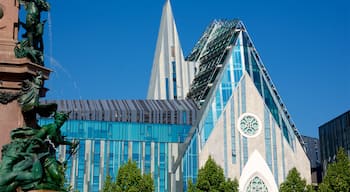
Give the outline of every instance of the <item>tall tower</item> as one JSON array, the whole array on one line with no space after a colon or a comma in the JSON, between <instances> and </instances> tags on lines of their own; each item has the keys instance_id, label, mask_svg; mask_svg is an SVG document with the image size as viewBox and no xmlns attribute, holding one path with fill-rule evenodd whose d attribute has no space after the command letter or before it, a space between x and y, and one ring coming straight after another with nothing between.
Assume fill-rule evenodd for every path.
<instances>
[{"instance_id":1,"label":"tall tower","mask_svg":"<svg viewBox=\"0 0 350 192\"><path fill-rule=\"evenodd\" d=\"M187 63L184 58L176 27L176 26L171 7L169 0L166 0L163 9L156 47L153 64L151 76L149 84L147 99L183 99L186 97L189 87L194 76L195 71L195 67L193 62Z\"/></svg>"},{"instance_id":2,"label":"tall tower","mask_svg":"<svg viewBox=\"0 0 350 192\"><path fill-rule=\"evenodd\" d=\"M15 57L14 49L18 39L18 22L19 0L8 0L4 1L0 1L0 133L0 150L2 146L10 141L10 130L23 126L24 122L23 116L21 112L21 109L16 99L20 96L23 82L26 80L32 80L37 73L41 72L44 80L48 79L50 70L41 65L36 64L25 58L19 59ZM41 96L45 95L45 89L41 89ZM1 157L1 150L0 155Z\"/></svg>"}]
</instances>

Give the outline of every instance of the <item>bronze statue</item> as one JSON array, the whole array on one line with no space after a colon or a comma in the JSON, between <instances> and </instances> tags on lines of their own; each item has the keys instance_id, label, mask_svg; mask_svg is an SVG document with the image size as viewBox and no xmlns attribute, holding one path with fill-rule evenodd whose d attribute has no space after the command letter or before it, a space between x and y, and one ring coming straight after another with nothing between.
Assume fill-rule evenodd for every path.
<instances>
[{"instance_id":1,"label":"bronze statue","mask_svg":"<svg viewBox=\"0 0 350 192\"><path fill-rule=\"evenodd\" d=\"M2 150L2 160L0 166L0 191L8 192L12 192L16 190L20 185L24 189L32 188L37 185L41 178L42 178L43 170L40 160L37 154L34 153L35 148L39 147L40 140L36 140L32 140L14 141L10 144L4 146Z\"/></svg>"},{"instance_id":2,"label":"bronze statue","mask_svg":"<svg viewBox=\"0 0 350 192\"><path fill-rule=\"evenodd\" d=\"M11 131L11 142L3 147L2 152L2 160L0 163L0 192L13 192L20 188L24 190L44 189L60 191L66 191L64 185L64 172L65 162L61 162L56 159L56 150L59 145L70 145L70 155L75 153L78 145L77 141L70 142L66 140L62 134L60 129L68 118L70 114L57 112L57 104L54 103L45 105L40 104L39 99L39 93L42 86L42 76L39 72L37 77L32 80L25 83L22 91L22 95L19 99L25 121L25 126ZM54 122L50 124L38 126L36 116L38 115L48 117L53 115Z\"/></svg>"},{"instance_id":3,"label":"bronze statue","mask_svg":"<svg viewBox=\"0 0 350 192\"><path fill-rule=\"evenodd\" d=\"M22 35L23 38L27 38L19 42L15 48L15 53L16 57L20 58L27 57L33 62L38 64L43 65L43 53L44 49L43 40L43 31L46 20L41 21L41 12L45 11L49 11L50 7L49 3L44 0L20 0L20 2L24 7L27 13L26 16L26 23L20 22L21 26L26 30L26 33Z\"/></svg>"}]
</instances>

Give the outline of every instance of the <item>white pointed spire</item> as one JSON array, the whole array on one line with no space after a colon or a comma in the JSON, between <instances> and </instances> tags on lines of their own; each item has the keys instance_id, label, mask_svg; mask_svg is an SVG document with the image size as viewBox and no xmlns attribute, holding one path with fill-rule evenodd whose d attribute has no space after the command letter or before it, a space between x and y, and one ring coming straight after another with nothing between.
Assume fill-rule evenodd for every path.
<instances>
[{"instance_id":1,"label":"white pointed spire","mask_svg":"<svg viewBox=\"0 0 350 192\"><path fill-rule=\"evenodd\" d=\"M155 53L153 63L152 71L148 90L147 99L184 99L189 89L190 84L193 78L194 68L189 70L189 65L185 62L174 19L171 7L169 0L166 0L163 9Z\"/></svg>"}]
</instances>

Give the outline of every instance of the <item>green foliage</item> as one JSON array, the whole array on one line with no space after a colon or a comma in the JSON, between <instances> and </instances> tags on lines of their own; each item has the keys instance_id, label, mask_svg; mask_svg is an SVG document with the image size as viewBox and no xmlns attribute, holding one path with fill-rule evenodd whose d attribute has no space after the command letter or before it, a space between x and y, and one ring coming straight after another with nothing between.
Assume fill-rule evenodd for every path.
<instances>
[{"instance_id":1,"label":"green foliage","mask_svg":"<svg viewBox=\"0 0 350 192\"><path fill-rule=\"evenodd\" d=\"M192 181L193 180L188 180L188 186L187 191L190 192L195 192L196 190L196 188Z\"/></svg>"},{"instance_id":2,"label":"green foliage","mask_svg":"<svg viewBox=\"0 0 350 192\"><path fill-rule=\"evenodd\" d=\"M322 183L320 184L319 189L320 192L334 192L332 191L340 192L349 192L350 190L350 161L343 148L340 148L337 153L335 162L328 165L325 177L324 178Z\"/></svg>"},{"instance_id":3,"label":"green foliage","mask_svg":"<svg viewBox=\"0 0 350 192\"><path fill-rule=\"evenodd\" d=\"M137 167L136 162L133 162L129 160L127 164L122 165L119 169L117 177L115 182L113 182L110 176L107 176L107 177L104 184L103 191L104 192L140 192L138 191L146 192L150 192L154 191L153 179L152 178L150 174L141 174L141 170Z\"/></svg>"},{"instance_id":4,"label":"green foliage","mask_svg":"<svg viewBox=\"0 0 350 192\"><path fill-rule=\"evenodd\" d=\"M142 192L143 191L149 192L154 191L154 188L153 179L151 175L152 174L143 174L142 185L141 185L142 187L140 188Z\"/></svg>"},{"instance_id":5,"label":"green foliage","mask_svg":"<svg viewBox=\"0 0 350 192\"><path fill-rule=\"evenodd\" d=\"M110 175L108 175L105 180L103 188L103 190L101 191L105 192L109 192L118 190L116 189L116 185L112 180L112 179Z\"/></svg>"},{"instance_id":6,"label":"green foliage","mask_svg":"<svg viewBox=\"0 0 350 192\"><path fill-rule=\"evenodd\" d=\"M228 180L222 183L221 183L220 187L220 191L227 192L238 192L238 185L239 187L238 180L236 178L233 180L232 180L229 178Z\"/></svg>"},{"instance_id":7,"label":"green foliage","mask_svg":"<svg viewBox=\"0 0 350 192\"><path fill-rule=\"evenodd\" d=\"M192 181L189 181L188 186L188 191L191 192L224 192L238 192L238 182L236 179L232 181L231 179L226 180L224 174L223 170L209 155L209 158L205 164L205 166L200 169L198 173L197 183L193 185Z\"/></svg>"},{"instance_id":8,"label":"green foliage","mask_svg":"<svg viewBox=\"0 0 350 192\"><path fill-rule=\"evenodd\" d=\"M280 186L280 192L313 192L312 186L306 184L306 180L301 178L300 175L300 174L294 166L289 172L286 179Z\"/></svg>"}]
</instances>

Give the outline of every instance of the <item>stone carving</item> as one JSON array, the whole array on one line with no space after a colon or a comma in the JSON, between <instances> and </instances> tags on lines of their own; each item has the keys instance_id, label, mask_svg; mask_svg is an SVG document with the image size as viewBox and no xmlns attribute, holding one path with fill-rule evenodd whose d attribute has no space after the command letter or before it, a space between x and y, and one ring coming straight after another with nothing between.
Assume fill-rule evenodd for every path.
<instances>
[{"instance_id":1,"label":"stone carving","mask_svg":"<svg viewBox=\"0 0 350 192\"><path fill-rule=\"evenodd\" d=\"M64 172L65 162L61 162L56 159L56 150L59 145L66 145L70 146L70 156L75 153L78 145L78 141L66 141L60 130L64 123L70 115L66 113L57 112L57 104L54 103L45 105L40 104L39 99L39 91L43 84L41 72L39 73L32 81L25 82L22 94L18 100L21 106L25 122L24 126L11 131L11 142L3 147L2 152L2 160L0 164L0 191L5 192L13 192L20 188L25 191L31 190L42 189L61 191L66 191L64 185ZM36 116L38 115L47 117L54 116L54 122L50 124L38 126Z\"/></svg>"},{"instance_id":2,"label":"stone carving","mask_svg":"<svg viewBox=\"0 0 350 192\"><path fill-rule=\"evenodd\" d=\"M43 52L44 48L43 41L43 31L46 20L41 21L41 12L45 11L49 11L50 7L49 3L44 0L20 0L20 2L24 7L26 11L26 23L20 22L20 24L26 31L26 33L22 35L24 39L17 44L15 48L15 54L17 58L21 58L25 57L29 58L33 62L42 65L44 64L43 57Z\"/></svg>"},{"instance_id":3,"label":"stone carving","mask_svg":"<svg viewBox=\"0 0 350 192\"><path fill-rule=\"evenodd\" d=\"M19 94L18 93L4 92L0 92L0 102L1 104L5 104L9 103L18 98Z\"/></svg>"},{"instance_id":4,"label":"stone carving","mask_svg":"<svg viewBox=\"0 0 350 192\"><path fill-rule=\"evenodd\" d=\"M258 135L261 131L261 122L259 118L255 115L251 113L243 113L238 119L238 130L246 137L254 137Z\"/></svg>"}]
</instances>

